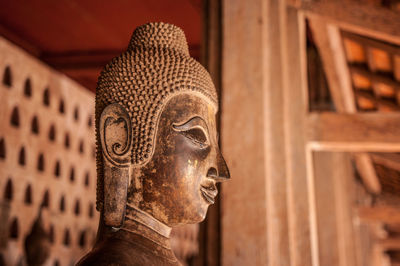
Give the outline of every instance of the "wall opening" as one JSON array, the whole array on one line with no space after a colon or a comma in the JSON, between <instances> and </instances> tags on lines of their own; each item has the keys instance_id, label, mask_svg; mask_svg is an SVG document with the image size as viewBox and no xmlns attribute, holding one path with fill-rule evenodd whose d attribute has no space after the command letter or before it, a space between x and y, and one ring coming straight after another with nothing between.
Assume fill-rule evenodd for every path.
<instances>
[{"instance_id":1,"label":"wall opening","mask_svg":"<svg viewBox=\"0 0 400 266\"><path fill-rule=\"evenodd\" d=\"M29 183L27 187L26 187L24 200L25 204L29 205L32 204L32 189L30 184Z\"/></svg>"},{"instance_id":2,"label":"wall opening","mask_svg":"<svg viewBox=\"0 0 400 266\"><path fill-rule=\"evenodd\" d=\"M80 213L80 204L79 200L76 200L75 205L74 212L77 217Z\"/></svg>"},{"instance_id":3,"label":"wall opening","mask_svg":"<svg viewBox=\"0 0 400 266\"><path fill-rule=\"evenodd\" d=\"M65 112L65 107L64 100L62 99L60 99L59 106L59 112L62 114L66 113Z\"/></svg>"},{"instance_id":4,"label":"wall opening","mask_svg":"<svg viewBox=\"0 0 400 266\"><path fill-rule=\"evenodd\" d=\"M80 154L83 154L84 152L84 142L85 141L81 140L79 146L79 150Z\"/></svg>"},{"instance_id":5,"label":"wall opening","mask_svg":"<svg viewBox=\"0 0 400 266\"><path fill-rule=\"evenodd\" d=\"M31 127L32 134L33 133L37 135L39 134L39 124L37 116L34 116L32 120Z\"/></svg>"},{"instance_id":6,"label":"wall opening","mask_svg":"<svg viewBox=\"0 0 400 266\"><path fill-rule=\"evenodd\" d=\"M88 127L91 128L92 128L92 123L93 125L92 118L90 115L88 118Z\"/></svg>"},{"instance_id":7,"label":"wall opening","mask_svg":"<svg viewBox=\"0 0 400 266\"><path fill-rule=\"evenodd\" d=\"M87 188L89 186L90 178L89 172L86 172L84 180L84 184Z\"/></svg>"},{"instance_id":8,"label":"wall opening","mask_svg":"<svg viewBox=\"0 0 400 266\"><path fill-rule=\"evenodd\" d=\"M71 167L70 174L70 181L73 182L74 182L75 178L75 171L74 167Z\"/></svg>"},{"instance_id":9,"label":"wall opening","mask_svg":"<svg viewBox=\"0 0 400 266\"><path fill-rule=\"evenodd\" d=\"M32 95L32 91L31 82L29 78L28 77L25 81L24 88L24 95L27 97L31 97Z\"/></svg>"},{"instance_id":10,"label":"wall opening","mask_svg":"<svg viewBox=\"0 0 400 266\"><path fill-rule=\"evenodd\" d=\"M11 87L12 85L12 75L11 70L9 66L7 66L4 71L3 76L3 84L7 87Z\"/></svg>"},{"instance_id":11,"label":"wall opening","mask_svg":"<svg viewBox=\"0 0 400 266\"><path fill-rule=\"evenodd\" d=\"M49 135L48 133L49 140L54 141L55 139L56 132L55 131L55 126L53 124L50 126Z\"/></svg>"},{"instance_id":12,"label":"wall opening","mask_svg":"<svg viewBox=\"0 0 400 266\"><path fill-rule=\"evenodd\" d=\"M57 177L61 176L60 175L61 170L60 161L56 161L55 167L54 170L54 175Z\"/></svg>"},{"instance_id":13,"label":"wall opening","mask_svg":"<svg viewBox=\"0 0 400 266\"><path fill-rule=\"evenodd\" d=\"M70 142L69 133L66 133L65 136L64 142L64 146L68 149L70 146Z\"/></svg>"},{"instance_id":14,"label":"wall opening","mask_svg":"<svg viewBox=\"0 0 400 266\"><path fill-rule=\"evenodd\" d=\"M49 239L50 243L54 243L55 242L55 238L54 227L53 225L50 225L49 230Z\"/></svg>"},{"instance_id":15,"label":"wall opening","mask_svg":"<svg viewBox=\"0 0 400 266\"><path fill-rule=\"evenodd\" d=\"M48 88L47 87L44 91L43 96L43 104L46 106L50 106L50 93Z\"/></svg>"},{"instance_id":16,"label":"wall opening","mask_svg":"<svg viewBox=\"0 0 400 266\"><path fill-rule=\"evenodd\" d=\"M92 218L94 215L94 208L92 203L89 203L89 207L88 212L89 217Z\"/></svg>"},{"instance_id":17,"label":"wall opening","mask_svg":"<svg viewBox=\"0 0 400 266\"><path fill-rule=\"evenodd\" d=\"M19 228L18 219L16 218L14 218L10 226L9 237L12 239L18 239L19 233Z\"/></svg>"},{"instance_id":18,"label":"wall opening","mask_svg":"<svg viewBox=\"0 0 400 266\"><path fill-rule=\"evenodd\" d=\"M44 208L49 208L49 204L50 200L49 192L50 191L46 190L43 197L42 204L41 206Z\"/></svg>"},{"instance_id":19,"label":"wall opening","mask_svg":"<svg viewBox=\"0 0 400 266\"><path fill-rule=\"evenodd\" d=\"M64 212L65 210L65 199L64 195L63 195L60 200L60 203L59 208L61 212Z\"/></svg>"},{"instance_id":20,"label":"wall opening","mask_svg":"<svg viewBox=\"0 0 400 266\"><path fill-rule=\"evenodd\" d=\"M45 169L45 165L44 156L41 152L41 154L39 154L37 166L37 170L41 172L43 172Z\"/></svg>"},{"instance_id":21,"label":"wall opening","mask_svg":"<svg viewBox=\"0 0 400 266\"><path fill-rule=\"evenodd\" d=\"M13 186L12 181L10 178L7 182L6 187L5 185L4 198L5 200L10 201L13 199Z\"/></svg>"},{"instance_id":22,"label":"wall opening","mask_svg":"<svg viewBox=\"0 0 400 266\"><path fill-rule=\"evenodd\" d=\"M77 107L75 107L74 112L74 120L77 121L79 120L79 108Z\"/></svg>"},{"instance_id":23,"label":"wall opening","mask_svg":"<svg viewBox=\"0 0 400 266\"><path fill-rule=\"evenodd\" d=\"M6 157L6 147L4 138L1 138L0 141L0 159L5 159Z\"/></svg>"},{"instance_id":24,"label":"wall opening","mask_svg":"<svg viewBox=\"0 0 400 266\"><path fill-rule=\"evenodd\" d=\"M83 231L80 233L79 240L79 245L81 248L85 248L84 247L86 243L86 236L85 231Z\"/></svg>"},{"instance_id":25,"label":"wall opening","mask_svg":"<svg viewBox=\"0 0 400 266\"><path fill-rule=\"evenodd\" d=\"M10 124L15 127L19 127L20 123L20 120L18 107L14 107L14 108L11 115Z\"/></svg>"},{"instance_id":26,"label":"wall opening","mask_svg":"<svg viewBox=\"0 0 400 266\"><path fill-rule=\"evenodd\" d=\"M69 229L66 229L64 233L64 236L63 243L65 246L69 246L70 244L70 234Z\"/></svg>"},{"instance_id":27,"label":"wall opening","mask_svg":"<svg viewBox=\"0 0 400 266\"><path fill-rule=\"evenodd\" d=\"M24 166L26 163L25 148L23 147L21 147L19 154L19 156L18 161L19 165Z\"/></svg>"}]
</instances>

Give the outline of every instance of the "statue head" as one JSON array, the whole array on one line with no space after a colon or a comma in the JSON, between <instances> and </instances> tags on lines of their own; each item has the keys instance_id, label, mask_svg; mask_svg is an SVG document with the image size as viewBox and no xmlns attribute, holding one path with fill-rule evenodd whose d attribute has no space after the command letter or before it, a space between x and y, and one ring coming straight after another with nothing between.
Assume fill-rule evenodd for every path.
<instances>
[{"instance_id":1,"label":"statue head","mask_svg":"<svg viewBox=\"0 0 400 266\"><path fill-rule=\"evenodd\" d=\"M105 225L116 227L122 227L127 206L141 210L169 226L186 223L195 223L204 219L208 206L214 202L217 192L216 183L229 178L229 172L218 146L218 136L216 128L217 96L214 86L208 73L199 63L189 56L188 48L183 31L176 26L162 23L150 23L137 28L134 32L127 51L112 60L102 72L99 78L96 95L97 176L97 209L102 212Z\"/></svg>"}]
</instances>

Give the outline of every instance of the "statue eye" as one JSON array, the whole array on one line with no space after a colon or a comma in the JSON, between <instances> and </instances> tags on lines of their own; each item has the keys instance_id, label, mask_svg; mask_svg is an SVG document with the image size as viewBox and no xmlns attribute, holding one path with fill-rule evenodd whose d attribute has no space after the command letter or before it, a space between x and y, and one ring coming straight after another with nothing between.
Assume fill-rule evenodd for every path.
<instances>
[{"instance_id":1,"label":"statue eye","mask_svg":"<svg viewBox=\"0 0 400 266\"><path fill-rule=\"evenodd\" d=\"M208 141L207 137L202 129L198 128L192 128L181 132L184 136L188 138L196 144L202 148L204 148L208 146Z\"/></svg>"},{"instance_id":2,"label":"statue eye","mask_svg":"<svg viewBox=\"0 0 400 266\"><path fill-rule=\"evenodd\" d=\"M207 133L207 126L204 120L200 117L194 117L189 120L181 124L173 123L172 125L173 129L183 135L190 140L196 145L202 149L208 147L210 144L209 138Z\"/></svg>"}]
</instances>

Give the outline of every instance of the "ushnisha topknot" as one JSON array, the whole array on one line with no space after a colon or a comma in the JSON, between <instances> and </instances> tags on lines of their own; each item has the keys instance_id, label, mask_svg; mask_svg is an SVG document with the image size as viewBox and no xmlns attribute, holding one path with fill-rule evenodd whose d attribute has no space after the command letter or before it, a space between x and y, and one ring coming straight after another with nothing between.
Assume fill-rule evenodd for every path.
<instances>
[{"instance_id":1,"label":"ushnisha topknot","mask_svg":"<svg viewBox=\"0 0 400 266\"><path fill-rule=\"evenodd\" d=\"M183 54L189 57L189 51L185 35L182 29L178 27L171 24L159 23L148 23L150 24L145 24L136 28L134 32L128 47L128 50L133 50L138 47L142 47L147 48L156 47L166 49L174 50Z\"/></svg>"},{"instance_id":2,"label":"ushnisha topknot","mask_svg":"<svg viewBox=\"0 0 400 266\"><path fill-rule=\"evenodd\" d=\"M96 93L96 105L95 109L96 123L97 153L97 209L101 211L103 200L103 166L99 132L99 126L100 116L105 107L110 104L117 103L126 108L131 119L133 131L131 161L133 165L141 166L147 163L153 155L155 136L160 115L168 100L177 95L189 92L196 92L206 97L217 108L217 96L215 88L208 73L197 61L190 57L187 42L183 31L174 25L163 23L150 23L138 27L134 32L127 50L107 64L99 76Z\"/></svg>"}]
</instances>

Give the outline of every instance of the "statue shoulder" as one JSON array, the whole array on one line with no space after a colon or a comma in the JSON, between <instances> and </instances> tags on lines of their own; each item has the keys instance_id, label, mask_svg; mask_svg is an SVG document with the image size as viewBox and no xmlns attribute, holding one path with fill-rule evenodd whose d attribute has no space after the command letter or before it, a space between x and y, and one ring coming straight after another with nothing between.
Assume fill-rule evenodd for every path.
<instances>
[{"instance_id":1,"label":"statue shoulder","mask_svg":"<svg viewBox=\"0 0 400 266\"><path fill-rule=\"evenodd\" d=\"M111 239L109 239L101 243L96 246L77 263L76 266L139 266L146 265L150 266L169 265L171 264L159 260L159 258L154 257L150 256L140 248L136 248L123 241Z\"/></svg>"},{"instance_id":2,"label":"statue shoulder","mask_svg":"<svg viewBox=\"0 0 400 266\"><path fill-rule=\"evenodd\" d=\"M101 245L96 247L82 258L77 264L77 266L125 266L131 265L133 266L138 265L142 265L140 261L132 261L132 256L137 257L133 254L127 254L124 249L118 245Z\"/></svg>"},{"instance_id":3,"label":"statue shoulder","mask_svg":"<svg viewBox=\"0 0 400 266\"><path fill-rule=\"evenodd\" d=\"M92 250L92 251L85 255L76 265L77 266L95 266L93 265L100 266L123 266L132 265L129 259L125 258L118 252L113 252L109 250Z\"/></svg>"}]
</instances>

